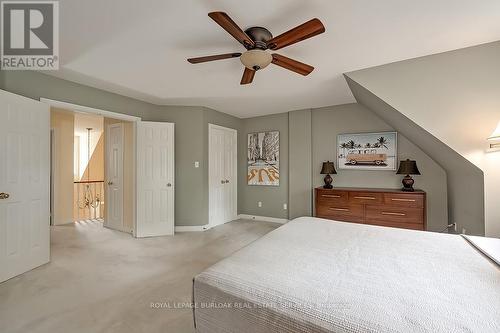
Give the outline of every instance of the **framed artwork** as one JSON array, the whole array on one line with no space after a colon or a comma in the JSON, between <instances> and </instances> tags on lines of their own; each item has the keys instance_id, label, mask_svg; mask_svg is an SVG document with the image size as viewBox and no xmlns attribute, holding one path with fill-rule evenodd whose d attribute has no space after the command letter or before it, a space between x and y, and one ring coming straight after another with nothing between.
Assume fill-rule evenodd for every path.
<instances>
[{"instance_id":1,"label":"framed artwork","mask_svg":"<svg viewBox=\"0 0 500 333\"><path fill-rule=\"evenodd\" d=\"M279 136L279 131L268 131L248 134L247 147L247 181L248 185L279 186L279 167L280 163Z\"/></svg>"},{"instance_id":2,"label":"framed artwork","mask_svg":"<svg viewBox=\"0 0 500 333\"><path fill-rule=\"evenodd\" d=\"M397 132L381 132L377 133L340 134L337 138L337 165L339 169L350 170L386 170L395 171L397 168Z\"/></svg>"}]
</instances>

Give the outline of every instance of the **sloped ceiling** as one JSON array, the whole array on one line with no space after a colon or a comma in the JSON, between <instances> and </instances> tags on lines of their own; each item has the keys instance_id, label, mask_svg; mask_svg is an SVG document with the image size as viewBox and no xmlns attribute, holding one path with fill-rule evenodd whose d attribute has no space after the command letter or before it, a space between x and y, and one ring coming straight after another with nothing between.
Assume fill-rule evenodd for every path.
<instances>
[{"instance_id":1,"label":"sloped ceiling","mask_svg":"<svg viewBox=\"0 0 500 333\"><path fill-rule=\"evenodd\" d=\"M243 118L298 109L340 104L355 101L341 74L358 69L479 44L500 39L500 2L496 0L467 1L441 0L402 1L398 0L272 0L239 1L223 0L142 1L132 0L65 0L60 2L60 46L61 70L47 74L158 104L205 106ZM253 85L239 86L243 66L235 59L195 65L188 64L185 58L197 56L242 51L242 47L208 17L206 13L217 10L226 11L243 28L255 25L267 27L276 35L314 17L320 18L326 26L326 33L284 49L279 53L316 66L315 71L307 78L274 66L270 66L257 74Z\"/></svg>"},{"instance_id":2,"label":"sloped ceiling","mask_svg":"<svg viewBox=\"0 0 500 333\"><path fill-rule=\"evenodd\" d=\"M446 169L455 179L448 183L454 186L456 195L461 197L459 201L450 203L462 211L455 214L456 219L472 218L476 222L480 215L467 210L477 206L485 211L486 235L500 237L500 209L497 204L500 193L500 152L489 152L487 139L491 134L500 120L500 41L474 47L400 62L348 73L346 76L358 100L389 118L388 122L396 128L399 128L417 144L425 145L424 150ZM483 183L483 179L479 179L477 172L466 164L473 165L484 173L484 190L482 196L479 190ZM463 161L443 152L449 146L456 155L463 157ZM417 127L422 132L412 138L406 131L416 131ZM423 142L430 137L437 138L436 143ZM474 232L479 228L471 227ZM461 173L457 174L458 169L462 169ZM484 207L481 196L485 199Z\"/></svg>"}]
</instances>

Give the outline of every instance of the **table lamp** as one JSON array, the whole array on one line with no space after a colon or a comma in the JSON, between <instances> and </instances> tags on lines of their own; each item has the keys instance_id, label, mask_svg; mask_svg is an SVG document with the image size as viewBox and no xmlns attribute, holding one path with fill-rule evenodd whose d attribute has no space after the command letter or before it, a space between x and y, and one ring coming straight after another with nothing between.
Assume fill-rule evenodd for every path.
<instances>
[{"instance_id":1,"label":"table lamp","mask_svg":"<svg viewBox=\"0 0 500 333\"><path fill-rule=\"evenodd\" d=\"M408 159L407 159L403 161L400 161L400 165L397 174L407 175L403 178L402 182L403 186L402 190L404 191L413 192L414 190L413 186L414 182L413 178L409 175L420 175L420 173L417 166L416 161Z\"/></svg>"},{"instance_id":2,"label":"table lamp","mask_svg":"<svg viewBox=\"0 0 500 333\"><path fill-rule=\"evenodd\" d=\"M325 185L322 187L325 189L331 189L334 187L330 184L333 182L333 178L329 175L332 174L337 174L333 162L327 161L328 162L323 162L321 173L326 175L324 179Z\"/></svg>"}]
</instances>

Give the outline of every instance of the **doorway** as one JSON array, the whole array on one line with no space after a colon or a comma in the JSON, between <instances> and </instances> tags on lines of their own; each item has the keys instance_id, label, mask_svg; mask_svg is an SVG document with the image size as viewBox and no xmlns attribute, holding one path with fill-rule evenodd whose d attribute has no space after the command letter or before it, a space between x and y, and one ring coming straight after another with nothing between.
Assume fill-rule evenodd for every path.
<instances>
[{"instance_id":1,"label":"doorway","mask_svg":"<svg viewBox=\"0 0 500 333\"><path fill-rule=\"evenodd\" d=\"M51 225L59 225L73 223L101 223L104 227L133 234L134 230L134 198L133 194L134 180L134 127L132 122L106 117L100 115L67 108L51 107L51 176Z\"/></svg>"},{"instance_id":2,"label":"doorway","mask_svg":"<svg viewBox=\"0 0 500 333\"><path fill-rule=\"evenodd\" d=\"M237 218L237 131L233 129L211 124L209 124L209 226L212 227L232 221Z\"/></svg>"}]
</instances>

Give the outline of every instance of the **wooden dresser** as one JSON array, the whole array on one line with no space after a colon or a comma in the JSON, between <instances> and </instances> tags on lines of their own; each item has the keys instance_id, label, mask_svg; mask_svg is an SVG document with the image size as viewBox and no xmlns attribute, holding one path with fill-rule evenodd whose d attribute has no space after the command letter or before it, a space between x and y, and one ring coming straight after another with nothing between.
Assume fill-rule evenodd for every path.
<instances>
[{"instance_id":1,"label":"wooden dresser","mask_svg":"<svg viewBox=\"0 0 500 333\"><path fill-rule=\"evenodd\" d=\"M321 187L315 189L315 216L317 217L341 221L360 223L383 226L420 230L426 230L426 193L423 191L408 192L392 189L347 188L324 189Z\"/></svg>"}]
</instances>

